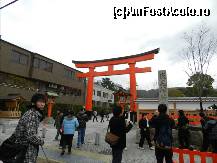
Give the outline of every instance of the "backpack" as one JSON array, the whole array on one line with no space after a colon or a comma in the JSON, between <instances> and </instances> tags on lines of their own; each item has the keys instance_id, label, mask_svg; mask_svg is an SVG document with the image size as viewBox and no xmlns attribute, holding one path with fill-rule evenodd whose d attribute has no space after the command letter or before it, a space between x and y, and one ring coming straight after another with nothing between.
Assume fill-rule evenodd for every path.
<instances>
[{"instance_id":1,"label":"backpack","mask_svg":"<svg viewBox=\"0 0 217 163\"><path fill-rule=\"evenodd\" d=\"M168 148L172 147L172 129L168 123L167 125L163 125L159 128L158 135L156 139L156 144L161 147L167 148L170 147Z\"/></svg>"}]
</instances>

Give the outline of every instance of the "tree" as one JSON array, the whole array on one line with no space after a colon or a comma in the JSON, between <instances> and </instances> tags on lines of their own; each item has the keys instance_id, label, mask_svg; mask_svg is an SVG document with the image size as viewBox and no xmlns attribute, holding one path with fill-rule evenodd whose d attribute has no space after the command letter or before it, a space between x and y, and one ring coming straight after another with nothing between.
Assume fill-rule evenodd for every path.
<instances>
[{"instance_id":1,"label":"tree","mask_svg":"<svg viewBox=\"0 0 217 163\"><path fill-rule=\"evenodd\" d=\"M187 85L189 86L193 86L193 89L196 90L197 95L201 98L203 96L207 96L209 91L210 93L213 89L213 86L212 85L214 81L214 80L211 76L206 74L202 74L198 72L197 73L192 75L188 80ZM200 102L200 106L201 110L203 110L202 103L202 99Z\"/></svg>"},{"instance_id":2,"label":"tree","mask_svg":"<svg viewBox=\"0 0 217 163\"><path fill-rule=\"evenodd\" d=\"M195 88L197 89L198 96L200 100L200 106L201 112L203 109L202 104L202 100L201 96L202 96L204 90L203 88L206 83L202 83L206 81L205 80L207 79L202 77L206 77L207 72L211 61L212 61L213 55L216 54L217 44L217 40L216 35L212 33L210 29L204 25L202 25L197 28L193 30L189 33L184 33L184 37L183 37L186 44L183 50L183 56L186 62L187 62L187 66L188 70L185 71L189 77L190 79L200 78L196 80L191 80L194 81L199 81L199 83L194 83L197 84Z\"/></svg>"},{"instance_id":3,"label":"tree","mask_svg":"<svg viewBox=\"0 0 217 163\"><path fill-rule=\"evenodd\" d=\"M113 91L118 91L119 89L123 89L123 87L117 84L116 84L109 79L111 78L102 78L101 84L103 87Z\"/></svg>"}]
</instances>

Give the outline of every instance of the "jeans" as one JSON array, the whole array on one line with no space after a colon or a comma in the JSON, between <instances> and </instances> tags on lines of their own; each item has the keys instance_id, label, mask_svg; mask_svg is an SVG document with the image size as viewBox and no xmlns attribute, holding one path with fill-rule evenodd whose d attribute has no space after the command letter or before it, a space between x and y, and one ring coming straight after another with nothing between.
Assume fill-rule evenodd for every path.
<instances>
[{"instance_id":1,"label":"jeans","mask_svg":"<svg viewBox=\"0 0 217 163\"><path fill-rule=\"evenodd\" d=\"M84 144L84 142L85 132L86 128L79 128L78 131L78 138L77 145L78 147L82 145L80 144Z\"/></svg>"},{"instance_id":2,"label":"jeans","mask_svg":"<svg viewBox=\"0 0 217 163\"><path fill-rule=\"evenodd\" d=\"M172 149L163 149L156 147L155 149L155 153L157 161L157 163L162 163L165 161L163 161L165 157L165 159L166 163L173 163L172 157L173 155Z\"/></svg>"},{"instance_id":3,"label":"jeans","mask_svg":"<svg viewBox=\"0 0 217 163\"><path fill-rule=\"evenodd\" d=\"M121 163L122 159L123 149L112 149L112 163Z\"/></svg>"}]
</instances>

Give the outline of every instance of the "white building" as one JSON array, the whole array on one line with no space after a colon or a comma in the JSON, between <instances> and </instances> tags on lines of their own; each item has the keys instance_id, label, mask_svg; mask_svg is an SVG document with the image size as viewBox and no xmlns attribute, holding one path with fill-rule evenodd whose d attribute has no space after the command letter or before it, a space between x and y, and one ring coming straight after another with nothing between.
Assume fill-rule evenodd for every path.
<instances>
[{"instance_id":1,"label":"white building","mask_svg":"<svg viewBox=\"0 0 217 163\"><path fill-rule=\"evenodd\" d=\"M94 83L93 96L93 106L100 107L108 108L109 106L109 104L113 104L114 102L114 96L113 94L114 92L101 86L100 84L96 83Z\"/></svg>"}]
</instances>

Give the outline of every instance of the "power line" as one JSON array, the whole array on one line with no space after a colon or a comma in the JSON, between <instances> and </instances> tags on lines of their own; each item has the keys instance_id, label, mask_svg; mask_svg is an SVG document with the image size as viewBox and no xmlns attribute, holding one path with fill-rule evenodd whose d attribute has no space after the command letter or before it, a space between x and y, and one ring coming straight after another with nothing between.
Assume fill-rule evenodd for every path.
<instances>
[{"instance_id":1,"label":"power line","mask_svg":"<svg viewBox=\"0 0 217 163\"><path fill-rule=\"evenodd\" d=\"M1 7L0 6L0 10L16 2L17 1L19 0L15 0L11 2Z\"/></svg>"}]
</instances>

